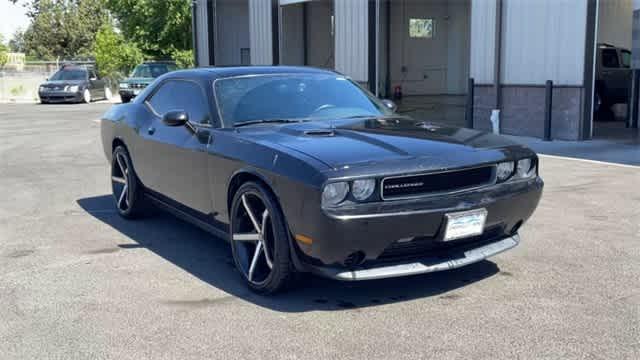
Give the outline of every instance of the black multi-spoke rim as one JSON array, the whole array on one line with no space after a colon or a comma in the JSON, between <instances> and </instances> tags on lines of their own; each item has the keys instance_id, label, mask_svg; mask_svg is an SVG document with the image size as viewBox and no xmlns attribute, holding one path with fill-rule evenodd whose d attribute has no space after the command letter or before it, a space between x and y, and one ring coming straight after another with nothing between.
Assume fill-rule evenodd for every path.
<instances>
[{"instance_id":1,"label":"black multi-spoke rim","mask_svg":"<svg viewBox=\"0 0 640 360\"><path fill-rule=\"evenodd\" d=\"M264 283L268 278L273 268L273 242L274 231L270 213L265 203L258 194L247 192L240 197L240 202L235 208L235 212L233 215L232 238L232 244L237 265L248 281L258 285Z\"/></svg>"},{"instance_id":2,"label":"black multi-spoke rim","mask_svg":"<svg viewBox=\"0 0 640 360\"><path fill-rule=\"evenodd\" d=\"M128 163L124 154L116 152L112 166L112 175L111 177L113 194L115 198L117 208L123 212L127 211L130 207L130 177Z\"/></svg>"}]
</instances>

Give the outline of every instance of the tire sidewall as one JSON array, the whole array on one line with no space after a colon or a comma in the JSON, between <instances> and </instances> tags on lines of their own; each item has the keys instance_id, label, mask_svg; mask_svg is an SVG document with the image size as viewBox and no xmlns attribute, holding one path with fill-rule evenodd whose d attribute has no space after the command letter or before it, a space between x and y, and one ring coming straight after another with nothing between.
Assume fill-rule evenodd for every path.
<instances>
[{"instance_id":1,"label":"tire sidewall","mask_svg":"<svg viewBox=\"0 0 640 360\"><path fill-rule=\"evenodd\" d=\"M88 88L83 91L83 102L88 104L91 103L91 94Z\"/></svg>"},{"instance_id":2,"label":"tire sidewall","mask_svg":"<svg viewBox=\"0 0 640 360\"><path fill-rule=\"evenodd\" d=\"M247 182L240 187L236 192L234 196L231 208L230 215L229 238L233 255L234 264L249 287L253 290L259 293L273 293L284 288L286 282L290 281L292 270L289 241L289 233L284 216L274 195L261 184L254 182ZM266 280L259 284L250 282L244 273L241 268L233 241L233 232L235 228L235 215L242 203L241 198L245 194L251 194L259 196L266 206L270 214L273 231L274 246L273 261L273 267L269 275Z\"/></svg>"},{"instance_id":3,"label":"tire sidewall","mask_svg":"<svg viewBox=\"0 0 640 360\"><path fill-rule=\"evenodd\" d=\"M139 182L130 157L127 150L122 146L118 146L114 151L112 157L112 177L113 175L113 168L116 164L118 154L122 154L127 166L128 171L127 178L127 183L130 194L130 205L126 210L122 210L117 204L118 199L112 189L112 193L117 210L120 215L126 218L133 218L139 215L140 201L141 195L139 191Z\"/></svg>"}]
</instances>

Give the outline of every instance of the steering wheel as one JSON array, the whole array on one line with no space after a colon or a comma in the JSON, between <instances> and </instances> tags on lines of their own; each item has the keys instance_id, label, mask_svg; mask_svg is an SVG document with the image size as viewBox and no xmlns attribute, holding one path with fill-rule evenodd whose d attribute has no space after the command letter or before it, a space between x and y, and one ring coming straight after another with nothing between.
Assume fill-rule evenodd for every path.
<instances>
[{"instance_id":1,"label":"steering wheel","mask_svg":"<svg viewBox=\"0 0 640 360\"><path fill-rule=\"evenodd\" d=\"M312 113L313 114L314 114L323 110L334 108L336 108L336 106L331 104L324 104L315 109Z\"/></svg>"}]
</instances>

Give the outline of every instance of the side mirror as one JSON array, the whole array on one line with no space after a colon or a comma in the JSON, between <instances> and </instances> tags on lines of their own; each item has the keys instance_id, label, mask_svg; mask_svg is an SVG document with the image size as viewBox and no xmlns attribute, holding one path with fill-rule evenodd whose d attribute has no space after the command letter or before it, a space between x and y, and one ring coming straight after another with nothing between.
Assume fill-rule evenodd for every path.
<instances>
[{"instance_id":1,"label":"side mirror","mask_svg":"<svg viewBox=\"0 0 640 360\"><path fill-rule=\"evenodd\" d=\"M388 99L383 99L382 102L384 105L386 107L391 110L391 111L396 112L397 108L397 105L392 101Z\"/></svg>"},{"instance_id":2,"label":"side mirror","mask_svg":"<svg viewBox=\"0 0 640 360\"><path fill-rule=\"evenodd\" d=\"M165 125L175 127L180 126L184 126L189 120L189 116L185 111L181 110L175 110L167 112L163 115L162 120Z\"/></svg>"}]
</instances>

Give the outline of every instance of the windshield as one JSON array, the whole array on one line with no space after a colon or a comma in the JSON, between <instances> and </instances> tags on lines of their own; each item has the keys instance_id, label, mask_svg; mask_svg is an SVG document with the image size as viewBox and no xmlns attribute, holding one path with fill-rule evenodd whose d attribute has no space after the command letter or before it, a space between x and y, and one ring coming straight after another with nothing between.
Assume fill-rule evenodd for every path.
<instances>
[{"instance_id":1,"label":"windshield","mask_svg":"<svg viewBox=\"0 0 640 360\"><path fill-rule=\"evenodd\" d=\"M135 67L135 68L131 74L131 77L144 78L155 78L160 76L168 72L177 70L177 66L173 64L143 64Z\"/></svg>"},{"instance_id":2,"label":"windshield","mask_svg":"<svg viewBox=\"0 0 640 360\"><path fill-rule=\"evenodd\" d=\"M215 85L216 98L224 125L229 126L249 121L266 120L324 120L353 117L384 116L393 114L376 98L365 91L352 81L338 75L328 74L276 74L270 75L247 76L216 80Z\"/></svg>"},{"instance_id":3,"label":"windshield","mask_svg":"<svg viewBox=\"0 0 640 360\"><path fill-rule=\"evenodd\" d=\"M86 70L78 69L70 70L60 70L53 75L50 80L54 81L67 80L86 80L88 76Z\"/></svg>"}]
</instances>

